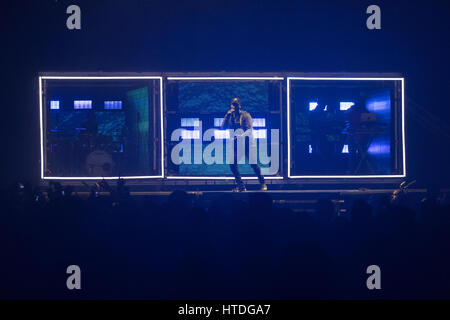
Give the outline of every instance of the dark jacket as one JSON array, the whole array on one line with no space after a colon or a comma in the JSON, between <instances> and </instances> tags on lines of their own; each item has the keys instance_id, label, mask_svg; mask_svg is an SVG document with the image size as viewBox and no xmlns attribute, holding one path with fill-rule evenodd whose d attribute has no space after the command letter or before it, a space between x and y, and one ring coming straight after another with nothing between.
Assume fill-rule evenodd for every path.
<instances>
[{"instance_id":1,"label":"dark jacket","mask_svg":"<svg viewBox=\"0 0 450 320\"><path fill-rule=\"evenodd\" d=\"M252 120L251 116L248 112L241 110L239 112L239 119L238 123L235 124L233 120L233 113L227 113L224 118L222 122L221 128L224 129L235 129L233 130L239 129L239 128L244 130L245 131L252 128Z\"/></svg>"}]
</instances>

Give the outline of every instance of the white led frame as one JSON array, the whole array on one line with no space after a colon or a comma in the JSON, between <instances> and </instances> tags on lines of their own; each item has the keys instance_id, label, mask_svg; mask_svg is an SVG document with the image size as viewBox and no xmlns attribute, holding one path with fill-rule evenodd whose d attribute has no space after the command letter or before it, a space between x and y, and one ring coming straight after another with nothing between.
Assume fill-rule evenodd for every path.
<instances>
[{"instance_id":1,"label":"white led frame","mask_svg":"<svg viewBox=\"0 0 450 320\"><path fill-rule=\"evenodd\" d=\"M191 81L200 80L198 81L207 80L256 80L254 81L261 80L284 80L284 77L279 77L273 76L275 77L167 77L167 80L178 80Z\"/></svg>"},{"instance_id":2,"label":"white led frame","mask_svg":"<svg viewBox=\"0 0 450 320\"><path fill-rule=\"evenodd\" d=\"M188 179L195 180L234 180L236 179L232 176L168 176L165 178L170 179L180 179L184 180ZM264 176L265 180L281 180L285 178L282 176ZM241 177L242 180L255 180L258 178L256 177Z\"/></svg>"},{"instance_id":3,"label":"white led frame","mask_svg":"<svg viewBox=\"0 0 450 320\"><path fill-rule=\"evenodd\" d=\"M356 77L287 77L287 142L288 178L323 178L327 179L332 178L402 178L406 177L406 161L405 138L405 109L404 86L404 78L378 78ZM401 117L402 143L403 167L402 174L398 175L319 175L297 176L291 175L291 166L290 123L290 80L331 80L346 81L350 80L357 81L401 81L402 92L401 94L402 98L401 107Z\"/></svg>"},{"instance_id":4,"label":"white led frame","mask_svg":"<svg viewBox=\"0 0 450 320\"><path fill-rule=\"evenodd\" d=\"M194 81L199 80L197 81L208 80L216 80L220 81L227 80L247 80L256 81L260 80L262 81L273 80L282 81L286 78L274 76L272 77L181 77L175 76L173 77L167 77L167 80L184 81ZM180 179L203 180L234 180L235 178L231 176L171 176L167 176L166 179ZM275 179L280 180L285 178L282 176L263 176L267 179ZM243 177L240 179L247 180L256 180L258 177Z\"/></svg>"},{"instance_id":5,"label":"white led frame","mask_svg":"<svg viewBox=\"0 0 450 320\"><path fill-rule=\"evenodd\" d=\"M164 178L164 144L163 101L163 78L160 76L39 76L39 101L40 133L40 150L41 172L41 180L100 180L104 179L106 180L129 179L147 179ZM155 79L160 81L160 118L161 126L160 124L161 142L161 175L155 176L138 176L104 177L46 177L44 174L44 146L43 117L42 80L144 80L147 79Z\"/></svg>"}]
</instances>

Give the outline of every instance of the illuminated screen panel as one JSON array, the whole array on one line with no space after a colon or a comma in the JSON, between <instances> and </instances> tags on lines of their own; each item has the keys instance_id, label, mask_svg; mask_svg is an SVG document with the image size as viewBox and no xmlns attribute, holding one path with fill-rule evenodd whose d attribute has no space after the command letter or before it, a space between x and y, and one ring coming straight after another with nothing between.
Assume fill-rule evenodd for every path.
<instances>
[{"instance_id":1,"label":"illuminated screen panel","mask_svg":"<svg viewBox=\"0 0 450 320\"><path fill-rule=\"evenodd\" d=\"M250 79L243 80L235 79L230 80L218 79L186 80L182 78L171 79L169 76L166 89L167 105L167 124L166 133L168 156L167 172L168 178L186 177L197 178L234 178L229 166L231 150L227 148L227 144L230 140L230 132L220 128L225 114L230 110L231 98L239 97L243 110L249 113L253 119L254 132L252 136L256 146L257 162L265 175L280 176L280 163L279 136L272 139L271 130L277 130L279 135L281 117L280 112L281 108L280 101L282 78L276 80ZM239 165L239 170L242 176L255 177L248 158L244 156ZM179 134L175 134L177 130L181 130ZM272 149L277 149L273 154Z\"/></svg>"},{"instance_id":2,"label":"illuminated screen panel","mask_svg":"<svg viewBox=\"0 0 450 320\"><path fill-rule=\"evenodd\" d=\"M45 89L40 98L40 106L42 114L41 130L42 134L42 179L115 179L119 177L128 178L155 178L163 176L163 164L162 157L163 147L161 135L162 131L161 115L162 111L161 89L161 77L140 77L136 78L116 77L52 77L40 77L40 85Z\"/></svg>"},{"instance_id":3,"label":"illuminated screen panel","mask_svg":"<svg viewBox=\"0 0 450 320\"><path fill-rule=\"evenodd\" d=\"M363 79L333 78L300 78L290 77L288 81L288 113L288 175L293 178L314 177L389 177L404 176L406 169L404 155L403 82L402 78L388 79L367 78Z\"/></svg>"},{"instance_id":4,"label":"illuminated screen panel","mask_svg":"<svg viewBox=\"0 0 450 320\"><path fill-rule=\"evenodd\" d=\"M178 81L178 109L180 113L184 112L201 113L205 112L222 114L224 110L226 111L230 104L231 97L239 97L246 110L252 113L260 113L269 111L268 94L269 96L268 82L262 81L236 82L230 81L224 82L212 81L198 82L194 81L188 82L184 82Z\"/></svg>"}]
</instances>

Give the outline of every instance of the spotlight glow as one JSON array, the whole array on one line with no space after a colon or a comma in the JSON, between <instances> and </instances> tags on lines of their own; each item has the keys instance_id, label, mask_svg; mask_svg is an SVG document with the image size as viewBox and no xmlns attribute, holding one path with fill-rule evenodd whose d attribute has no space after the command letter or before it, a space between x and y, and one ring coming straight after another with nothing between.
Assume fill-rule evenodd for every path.
<instances>
[{"instance_id":1,"label":"spotlight glow","mask_svg":"<svg viewBox=\"0 0 450 320\"><path fill-rule=\"evenodd\" d=\"M122 108L122 101L104 101L104 109L109 110L121 110Z\"/></svg>"},{"instance_id":2,"label":"spotlight glow","mask_svg":"<svg viewBox=\"0 0 450 320\"><path fill-rule=\"evenodd\" d=\"M197 130L182 130L181 133L181 137L183 140L187 140L200 139L200 132Z\"/></svg>"},{"instance_id":3,"label":"spotlight glow","mask_svg":"<svg viewBox=\"0 0 450 320\"><path fill-rule=\"evenodd\" d=\"M348 144L345 144L343 147L342 151L343 155L344 153L348 154L349 152L349 148Z\"/></svg>"},{"instance_id":4,"label":"spotlight glow","mask_svg":"<svg viewBox=\"0 0 450 320\"><path fill-rule=\"evenodd\" d=\"M50 100L50 109L53 110L59 110L60 108L60 101L56 100L52 100L51 102Z\"/></svg>"},{"instance_id":5,"label":"spotlight glow","mask_svg":"<svg viewBox=\"0 0 450 320\"><path fill-rule=\"evenodd\" d=\"M228 139L230 138L230 131L226 130L216 130L215 129L214 134L215 139L219 140Z\"/></svg>"},{"instance_id":6,"label":"spotlight glow","mask_svg":"<svg viewBox=\"0 0 450 320\"><path fill-rule=\"evenodd\" d=\"M267 130L265 129L261 129L257 130L253 130L253 137L256 139L266 139L267 137Z\"/></svg>"},{"instance_id":7,"label":"spotlight glow","mask_svg":"<svg viewBox=\"0 0 450 320\"><path fill-rule=\"evenodd\" d=\"M221 126L223 119L224 118L214 118L214 127L221 127Z\"/></svg>"},{"instance_id":8,"label":"spotlight glow","mask_svg":"<svg viewBox=\"0 0 450 320\"><path fill-rule=\"evenodd\" d=\"M75 100L74 103L74 109L92 109L92 100Z\"/></svg>"},{"instance_id":9,"label":"spotlight glow","mask_svg":"<svg viewBox=\"0 0 450 320\"><path fill-rule=\"evenodd\" d=\"M340 102L340 110L343 111L349 110L355 103L353 102Z\"/></svg>"},{"instance_id":10,"label":"spotlight glow","mask_svg":"<svg viewBox=\"0 0 450 320\"><path fill-rule=\"evenodd\" d=\"M317 108L318 104L317 102L309 102L309 111L313 111Z\"/></svg>"},{"instance_id":11,"label":"spotlight glow","mask_svg":"<svg viewBox=\"0 0 450 320\"><path fill-rule=\"evenodd\" d=\"M263 118L254 118L252 119L253 127L264 127L266 126L266 122L265 120L267 119Z\"/></svg>"}]
</instances>

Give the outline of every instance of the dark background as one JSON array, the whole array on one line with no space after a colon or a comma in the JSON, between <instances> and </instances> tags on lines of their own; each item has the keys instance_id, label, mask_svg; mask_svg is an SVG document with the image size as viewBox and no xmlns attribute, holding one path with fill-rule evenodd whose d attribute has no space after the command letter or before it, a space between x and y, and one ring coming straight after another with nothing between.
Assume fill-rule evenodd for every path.
<instances>
[{"instance_id":1,"label":"dark background","mask_svg":"<svg viewBox=\"0 0 450 320\"><path fill-rule=\"evenodd\" d=\"M264 1L223 1L99 0L79 1L33 0L2 0L0 5L1 19L1 119L2 163L1 167L2 187L18 179L36 180L39 176L39 137L37 91L37 76L39 71L173 71L257 71L338 72L400 72L406 79L407 110L406 114L407 168L409 177L418 178L421 185L448 187L450 174L449 127L449 36L450 3L446 1L375 1L325 0L295 1L278 0ZM68 30L66 26L66 7L74 3L81 7L82 30ZM373 3L381 7L382 30L367 30L365 9Z\"/></svg>"}]
</instances>

